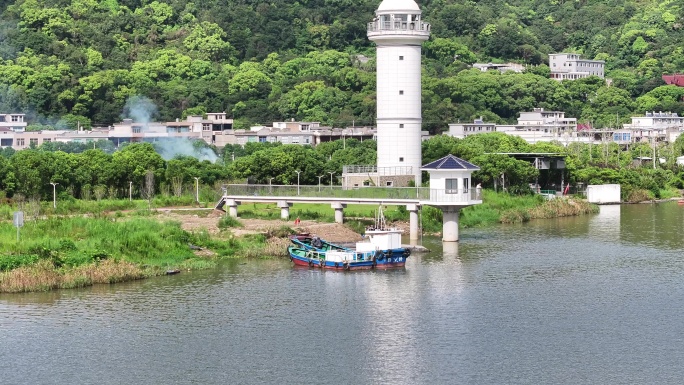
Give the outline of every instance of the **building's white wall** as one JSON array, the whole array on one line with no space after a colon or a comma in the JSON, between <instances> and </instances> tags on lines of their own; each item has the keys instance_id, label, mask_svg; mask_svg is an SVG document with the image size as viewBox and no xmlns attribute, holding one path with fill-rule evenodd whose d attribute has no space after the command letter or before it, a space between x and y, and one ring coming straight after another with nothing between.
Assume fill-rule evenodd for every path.
<instances>
[{"instance_id":1,"label":"building's white wall","mask_svg":"<svg viewBox=\"0 0 684 385\"><path fill-rule=\"evenodd\" d=\"M586 192L587 196L587 200L591 203L603 204L616 203L621 203L620 193L621 194L620 184L606 184L604 185L588 185Z\"/></svg>"},{"instance_id":2,"label":"building's white wall","mask_svg":"<svg viewBox=\"0 0 684 385\"><path fill-rule=\"evenodd\" d=\"M421 45L413 45L391 46L378 45L377 50L377 98L378 104L377 119L414 118L421 119ZM399 95L402 90L404 95ZM403 56L403 60L398 59Z\"/></svg>"},{"instance_id":3,"label":"building's white wall","mask_svg":"<svg viewBox=\"0 0 684 385\"><path fill-rule=\"evenodd\" d=\"M582 60L578 54L567 54L563 53L561 54L549 54L549 64L551 72L551 77L558 80L567 79L578 79L594 75L604 78L604 69L605 65L604 61L596 60Z\"/></svg>"},{"instance_id":4,"label":"building's white wall","mask_svg":"<svg viewBox=\"0 0 684 385\"><path fill-rule=\"evenodd\" d=\"M416 40L409 37L403 45L387 45L378 41L377 54L377 131L378 153L378 167L412 167L417 186L421 183L420 170L422 160L421 153L421 127L422 123L421 106L421 39Z\"/></svg>"},{"instance_id":5,"label":"building's white wall","mask_svg":"<svg viewBox=\"0 0 684 385\"><path fill-rule=\"evenodd\" d=\"M459 179L458 186L459 191L464 188L464 187L470 189L472 184L472 172L468 170L429 170L430 178L430 189L446 189L446 179ZM468 184L466 187L464 184L464 180L466 177L468 180Z\"/></svg>"}]
</instances>

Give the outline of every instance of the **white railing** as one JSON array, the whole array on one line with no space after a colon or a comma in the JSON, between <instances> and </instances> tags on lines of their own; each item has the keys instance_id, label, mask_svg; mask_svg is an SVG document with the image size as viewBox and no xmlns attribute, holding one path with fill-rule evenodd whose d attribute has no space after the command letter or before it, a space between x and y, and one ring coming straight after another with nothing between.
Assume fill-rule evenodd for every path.
<instances>
[{"instance_id":1,"label":"white railing","mask_svg":"<svg viewBox=\"0 0 684 385\"><path fill-rule=\"evenodd\" d=\"M378 167L373 165L344 165L343 168L343 174L374 174L386 176L403 175L413 175L413 166Z\"/></svg>"},{"instance_id":2,"label":"white railing","mask_svg":"<svg viewBox=\"0 0 684 385\"><path fill-rule=\"evenodd\" d=\"M378 21L380 20L368 23L368 32L381 32L385 31L408 32L430 33L430 24L426 23L413 21L413 22L408 21L396 20L394 22L390 21Z\"/></svg>"},{"instance_id":3,"label":"white railing","mask_svg":"<svg viewBox=\"0 0 684 385\"><path fill-rule=\"evenodd\" d=\"M355 189L348 189L340 186L282 185L226 185L223 192L225 196L235 198L240 196L244 200L250 200L246 197L253 197L257 200L296 198L320 198L322 202L328 198L333 198L337 200L352 199L393 200L414 200L418 203L427 202L438 204L452 203L457 204L474 204L474 201L481 201L480 190L476 189L465 190L461 189L431 189L427 187L362 187Z\"/></svg>"}]
</instances>

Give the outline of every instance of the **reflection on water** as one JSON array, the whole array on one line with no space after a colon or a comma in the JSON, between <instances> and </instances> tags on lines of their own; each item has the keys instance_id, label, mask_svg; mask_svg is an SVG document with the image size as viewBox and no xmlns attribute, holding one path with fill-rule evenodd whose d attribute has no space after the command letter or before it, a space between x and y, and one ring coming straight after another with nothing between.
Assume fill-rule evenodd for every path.
<instances>
[{"instance_id":1,"label":"reflection on water","mask_svg":"<svg viewBox=\"0 0 684 385\"><path fill-rule=\"evenodd\" d=\"M620 232L621 224L620 220L621 214L621 205L600 205L600 215L593 216L589 221L589 234L598 235L598 238L605 238L609 239L621 233Z\"/></svg>"},{"instance_id":2,"label":"reflection on water","mask_svg":"<svg viewBox=\"0 0 684 385\"><path fill-rule=\"evenodd\" d=\"M602 206L600 214L481 229L461 229L461 242L442 244L438 238L424 237L424 243L432 252L412 255L405 268L385 271L342 272L292 267L288 260L229 261L216 269L114 285L100 285L87 289L0 296L0 370L4 383L170 383L286 383L499 384L559 383L574 384L624 383L679 383L684 373L682 342L684 307L682 232L684 206L650 205Z\"/></svg>"}]
</instances>

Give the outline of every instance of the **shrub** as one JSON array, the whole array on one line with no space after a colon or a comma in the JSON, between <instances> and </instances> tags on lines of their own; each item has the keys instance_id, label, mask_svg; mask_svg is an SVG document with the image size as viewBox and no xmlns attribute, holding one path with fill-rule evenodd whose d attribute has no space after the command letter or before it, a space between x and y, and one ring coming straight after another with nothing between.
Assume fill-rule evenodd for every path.
<instances>
[{"instance_id":1,"label":"shrub","mask_svg":"<svg viewBox=\"0 0 684 385\"><path fill-rule=\"evenodd\" d=\"M223 229L239 227L243 227L243 224L237 219L233 217L227 215L220 218L218 224L218 228L223 230Z\"/></svg>"},{"instance_id":2,"label":"shrub","mask_svg":"<svg viewBox=\"0 0 684 385\"><path fill-rule=\"evenodd\" d=\"M40 259L38 255L32 254L23 255L6 255L0 256L0 271L9 271L18 268L22 266L31 265L35 263Z\"/></svg>"},{"instance_id":3,"label":"shrub","mask_svg":"<svg viewBox=\"0 0 684 385\"><path fill-rule=\"evenodd\" d=\"M277 228L269 228L267 231L267 237L272 238L272 237L281 238L285 238L289 236L297 233L295 230L287 226L284 225Z\"/></svg>"},{"instance_id":4,"label":"shrub","mask_svg":"<svg viewBox=\"0 0 684 385\"><path fill-rule=\"evenodd\" d=\"M630 203L635 203L644 201L648 201L654 199L654 195L651 191L643 189L632 189L629 193L625 200Z\"/></svg>"},{"instance_id":5,"label":"shrub","mask_svg":"<svg viewBox=\"0 0 684 385\"><path fill-rule=\"evenodd\" d=\"M520 223L529 221L530 215L526 209L512 209L503 212L500 217L500 222L509 224L514 223Z\"/></svg>"}]
</instances>

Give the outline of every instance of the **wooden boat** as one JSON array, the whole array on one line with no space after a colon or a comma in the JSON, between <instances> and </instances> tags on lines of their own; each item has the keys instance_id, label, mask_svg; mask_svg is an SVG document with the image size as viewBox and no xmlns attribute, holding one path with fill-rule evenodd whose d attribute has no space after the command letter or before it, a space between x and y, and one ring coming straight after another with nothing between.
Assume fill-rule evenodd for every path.
<instances>
[{"instance_id":1,"label":"wooden boat","mask_svg":"<svg viewBox=\"0 0 684 385\"><path fill-rule=\"evenodd\" d=\"M328 242L314 235L303 233L290 236L290 241L295 245L302 248L307 249L322 251L337 250L339 251L344 250L351 250L350 248Z\"/></svg>"},{"instance_id":2,"label":"wooden boat","mask_svg":"<svg viewBox=\"0 0 684 385\"><path fill-rule=\"evenodd\" d=\"M678 199L678 204L683 205L684 205L684 199L680 199L679 201Z\"/></svg>"},{"instance_id":3,"label":"wooden boat","mask_svg":"<svg viewBox=\"0 0 684 385\"><path fill-rule=\"evenodd\" d=\"M301 236L292 236L290 239L292 243L288 248L289 255L295 265L330 269L353 270L400 267L405 266L406 260L410 255L410 249L401 246L401 229L387 227L380 208L374 225L366 230L365 235L366 241L356 243L356 249L349 248L331 243L311 235Z\"/></svg>"}]
</instances>

